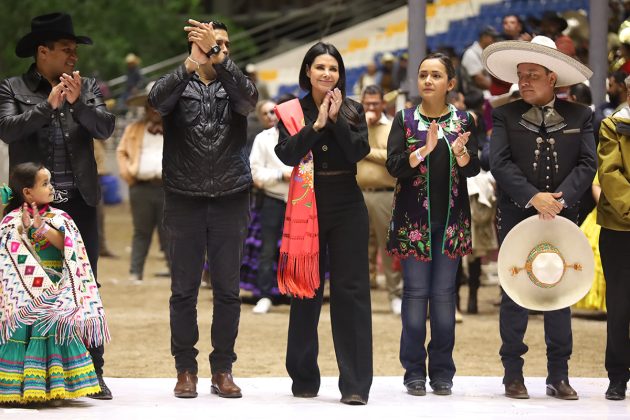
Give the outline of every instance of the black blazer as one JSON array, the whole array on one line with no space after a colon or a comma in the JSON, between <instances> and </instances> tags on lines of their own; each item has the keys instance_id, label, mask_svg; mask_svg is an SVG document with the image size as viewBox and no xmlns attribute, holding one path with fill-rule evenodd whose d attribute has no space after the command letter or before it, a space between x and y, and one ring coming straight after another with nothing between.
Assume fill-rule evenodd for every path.
<instances>
[{"instance_id":1,"label":"black blazer","mask_svg":"<svg viewBox=\"0 0 630 420\"><path fill-rule=\"evenodd\" d=\"M313 153L314 165L315 172L322 171L351 171L356 174L356 163L365 157L370 150L367 125L362 105L345 97L344 102L356 110L358 117L356 125L351 124L339 113L336 124L329 119L324 129L317 132L313 129L313 124L317 120L318 110L310 93L299 101L303 111L305 127L294 136L290 136L282 122L278 123L279 139L275 151L280 160L287 165L295 167L310 149Z\"/></svg>"},{"instance_id":2,"label":"black blazer","mask_svg":"<svg viewBox=\"0 0 630 420\"><path fill-rule=\"evenodd\" d=\"M570 209L577 205L583 193L591 186L596 170L596 156L595 143L592 126L592 111L587 106L556 99L554 105L556 112L564 118L565 126L551 133L532 131L521 124L522 117L532 106L521 100L504 105L493 111L493 129L490 147L490 155L491 171L497 183L500 197L498 206L505 209L511 207L524 208L534 195L539 192L562 192L565 204ZM536 160L536 150L539 154Z\"/></svg>"}]
</instances>

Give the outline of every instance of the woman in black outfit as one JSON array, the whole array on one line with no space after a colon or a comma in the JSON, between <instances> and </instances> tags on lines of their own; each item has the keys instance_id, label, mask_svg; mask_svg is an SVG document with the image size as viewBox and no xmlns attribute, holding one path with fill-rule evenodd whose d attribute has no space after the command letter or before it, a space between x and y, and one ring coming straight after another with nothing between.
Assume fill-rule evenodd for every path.
<instances>
[{"instance_id":1,"label":"woman in black outfit","mask_svg":"<svg viewBox=\"0 0 630 420\"><path fill-rule=\"evenodd\" d=\"M319 228L320 285L313 298L293 298L291 304L286 363L288 372L293 381L292 390L295 397L316 397L320 385L320 372L317 364L318 348L317 330L323 295L323 278L327 261L330 275L330 305L333 339L340 373L339 384L343 404L366 405L372 380L372 347L370 294L368 260L368 216L362 193L356 182L356 163L369 153L366 120L360 104L345 97L345 69L341 55L333 45L320 42L309 49L304 58L299 75L299 86L310 93L299 101L304 115L304 127L292 137L283 123L279 123L279 142L275 149L276 155L287 165L296 166L311 149L314 162L314 187Z\"/></svg>"}]
</instances>

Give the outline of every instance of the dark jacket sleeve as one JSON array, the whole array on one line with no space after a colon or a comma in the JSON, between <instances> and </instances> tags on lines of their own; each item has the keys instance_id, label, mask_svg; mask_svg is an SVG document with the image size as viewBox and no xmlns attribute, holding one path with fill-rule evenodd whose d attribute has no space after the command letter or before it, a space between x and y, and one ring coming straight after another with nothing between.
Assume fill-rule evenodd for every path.
<instances>
[{"instance_id":1,"label":"dark jacket sleeve","mask_svg":"<svg viewBox=\"0 0 630 420\"><path fill-rule=\"evenodd\" d=\"M311 124L304 126L299 132L291 136L281 120L278 124L279 134L278 144L275 147L275 152L279 159L285 164L291 166L296 166L314 145L318 141L324 136L325 130L315 131Z\"/></svg>"},{"instance_id":2,"label":"dark jacket sleeve","mask_svg":"<svg viewBox=\"0 0 630 420\"><path fill-rule=\"evenodd\" d=\"M95 80L91 78L90 82L84 82L84 88L78 100L70 106L73 117L77 123L84 127L90 134L93 138L102 140L110 137L114 131L115 125L115 117L113 113L108 112L99 88Z\"/></svg>"},{"instance_id":3,"label":"dark jacket sleeve","mask_svg":"<svg viewBox=\"0 0 630 420\"><path fill-rule=\"evenodd\" d=\"M355 125L350 125L344 117L339 115L335 123L329 119L324 130L325 134L330 135L337 141L345 156L348 161L355 163L359 161L369 154L370 150L367 125L363 108L361 104L356 103L354 107L358 115L358 123ZM353 106L355 103L349 101L349 105Z\"/></svg>"},{"instance_id":4,"label":"dark jacket sleeve","mask_svg":"<svg viewBox=\"0 0 630 420\"><path fill-rule=\"evenodd\" d=\"M592 125L592 120L593 116L590 110L586 108L580 132L580 153L576 164L558 187L555 192L562 192L567 207L572 207L578 202L584 193L591 185L597 169L597 162L594 135Z\"/></svg>"},{"instance_id":5,"label":"dark jacket sleeve","mask_svg":"<svg viewBox=\"0 0 630 420\"><path fill-rule=\"evenodd\" d=\"M213 66L216 71L218 79L222 84L228 95L231 108L239 114L246 116L254 109L258 99L258 92L254 83L249 78L245 76L232 60L227 56L224 61Z\"/></svg>"},{"instance_id":6,"label":"dark jacket sleeve","mask_svg":"<svg viewBox=\"0 0 630 420\"><path fill-rule=\"evenodd\" d=\"M506 126L506 117L501 108L497 108L493 113L493 130L490 145L490 165L492 174L502 191L511 197L513 201L521 207L525 207L532 197L540 191L528 181L525 175L515 163L511 160L511 153Z\"/></svg>"},{"instance_id":7,"label":"dark jacket sleeve","mask_svg":"<svg viewBox=\"0 0 630 420\"><path fill-rule=\"evenodd\" d=\"M166 116L172 112L189 82L195 73L188 73L184 64L182 64L173 71L163 76L156 81L149 94L148 100L150 105L158 111L162 116Z\"/></svg>"},{"instance_id":8,"label":"dark jacket sleeve","mask_svg":"<svg viewBox=\"0 0 630 420\"><path fill-rule=\"evenodd\" d=\"M406 147L405 134L402 110L396 114L389 134L387 148L387 157L386 166L390 174L396 178L407 178L413 176L418 172L418 168L412 168L409 163L409 157L410 153Z\"/></svg>"},{"instance_id":9,"label":"dark jacket sleeve","mask_svg":"<svg viewBox=\"0 0 630 420\"><path fill-rule=\"evenodd\" d=\"M475 121L468 112L468 129L471 133L467 142L466 145L470 159L467 165L463 167L459 167L460 172L467 177L473 177L480 173L480 163L478 155L478 139L476 134L475 125Z\"/></svg>"},{"instance_id":10,"label":"dark jacket sleeve","mask_svg":"<svg viewBox=\"0 0 630 420\"><path fill-rule=\"evenodd\" d=\"M15 98L13 90L10 83L10 79L6 79L0 85L0 138L7 144L23 139L34 133L50 121L53 111L53 109L47 101L41 102L27 112L19 113L19 108Z\"/></svg>"}]
</instances>

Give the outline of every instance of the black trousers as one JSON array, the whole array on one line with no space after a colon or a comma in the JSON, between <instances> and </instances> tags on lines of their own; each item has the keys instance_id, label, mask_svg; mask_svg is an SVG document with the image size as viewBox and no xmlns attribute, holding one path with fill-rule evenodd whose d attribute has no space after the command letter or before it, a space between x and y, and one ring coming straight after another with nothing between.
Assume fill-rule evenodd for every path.
<instances>
[{"instance_id":1,"label":"black trousers","mask_svg":"<svg viewBox=\"0 0 630 420\"><path fill-rule=\"evenodd\" d=\"M56 208L64 211L71 216L79 231L83 240L93 273L99 287L97 272L98 270L99 242L97 208L88 205L78 191L75 196L63 203L53 203L52 206ZM88 348L97 374L102 375L104 362L104 346L100 346Z\"/></svg>"},{"instance_id":2,"label":"black trousers","mask_svg":"<svg viewBox=\"0 0 630 420\"><path fill-rule=\"evenodd\" d=\"M261 293L262 297L271 298L271 294L273 287L277 285L276 274L274 270L274 263L278 261L278 242L282 236L282 229L286 207L286 202L265 195L260 214L262 248L261 250L256 281L258 287Z\"/></svg>"},{"instance_id":3,"label":"black trousers","mask_svg":"<svg viewBox=\"0 0 630 420\"><path fill-rule=\"evenodd\" d=\"M330 276L330 312L334 345L340 375L339 386L342 396L357 394L367 399L373 377L371 311L368 254L368 215L362 194L353 175L315 177L315 184L319 229L320 251L320 274L321 284L314 299L292 299L290 313L286 363L287 370L293 381L292 390L294 394L306 392L317 393L320 385L320 373L317 362L318 354L318 336L317 329L323 299L324 275L328 259Z\"/></svg>"},{"instance_id":4,"label":"black trousers","mask_svg":"<svg viewBox=\"0 0 630 420\"><path fill-rule=\"evenodd\" d=\"M516 303L503 291L500 309L500 332L502 343L500 350L501 359L505 370L503 382L507 383L517 379L523 380L523 369L524 361L522 357L528 350L528 346L523 342L528 323L529 311ZM547 366L548 374L546 382L550 383L568 379L568 361L572 353L572 336L570 308L564 308L559 310L543 312L544 321L545 341L547 349ZM497 216L499 237L499 243L501 244L510 230L521 221L537 213L534 208L522 209L512 206L499 205ZM577 220L577 210L564 210L561 215L573 221Z\"/></svg>"},{"instance_id":5,"label":"black trousers","mask_svg":"<svg viewBox=\"0 0 630 420\"><path fill-rule=\"evenodd\" d=\"M607 340L605 360L605 365L609 378L613 382L619 381L627 383L630 378L630 249L630 231L616 231L602 227L599 240L600 253L606 284L607 330Z\"/></svg>"},{"instance_id":6,"label":"black trousers","mask_svg":"<svg viewBox=\"0 0 630 420\"><path fill-rule=\"evenodd\" d=\"M199 337L196 308L203 267L207 253L213 292L213 317L211 330L212 352L209 357L212 372L230 372L236 357L234 346L237 335L240 315L239 276L243 245L249 222L249 190L217 198L200 198L165 192L164 223L168 238L168 248L171 264L171 289L170 306L171 352L178 372L188 371L196 374L198 369L196 358L198 351L195 347Z\"/></svg>"}]
</instances>

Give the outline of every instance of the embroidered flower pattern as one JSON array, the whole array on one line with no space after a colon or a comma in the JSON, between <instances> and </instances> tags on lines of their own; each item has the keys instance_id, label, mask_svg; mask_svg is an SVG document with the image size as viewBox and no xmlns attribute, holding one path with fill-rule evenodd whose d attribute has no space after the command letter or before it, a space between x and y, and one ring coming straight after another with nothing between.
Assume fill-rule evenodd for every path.
<instances>
[{"instance_id":1,"label":"embroidered flower pattern","mask_svg":"<svg viewBox=\"0 0 630 420\"><path fill-rule=\"evenodd\" d=\"M431 248L429 214L430 200L428 193L428 179L429 173L427 160L418 165L418 172L411 178L399 179L395 189L394 204L388 237L388 252L401 258L414 257L422 262L431 260ZM449 208L449 214L444 236L443 253L452 259L469 254L472 250L471 237L470 215L466 210L462 200L468 200L467 194L463 191L465 179L462 180L455 159L451 157ZM413 151L425 144L426 132L429 125L422 119L417 109L403 113L407 151ZM451 107L451 118L439 123L441 134L451 143L456 140L457 136L468 128L469 121L467 116Z\"/></svg>"},{"instance_id":2,"label":"embroidered flower pattern","mask_svg":"<svg viewBox=\"0 0 630 420\"><path fill-rule=\"evenodd\" d=\"M307 155L301 160L299 164L298 169L295 180L302 184L304 192L301 196L296 198L292 198L292 204L295 205L301 201L307 196L308 192L314 188L314 180L313 176L314 172L313 157L312 152L309 151ZM308 207L312 206L312 202L305 202L304 205Z\"/></svg>"},{"instance_id":3,"label":"embroidered flower pattern","mask_svg":"<svg viewBox=\"0 0 630 420\"><path fill-rule=\"evenodd\" d=\"M458 220L451 224L446 229L444 239L444 253L448 256L452 258L465 255L472 251L471 232L470 218L460 214Z\"/></svg>"}]
</instances>

